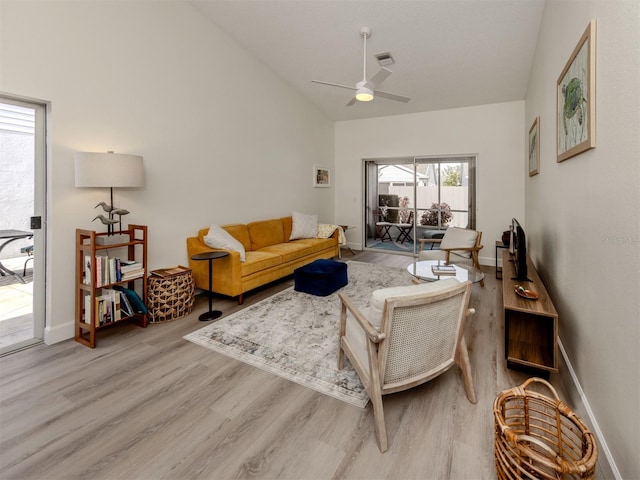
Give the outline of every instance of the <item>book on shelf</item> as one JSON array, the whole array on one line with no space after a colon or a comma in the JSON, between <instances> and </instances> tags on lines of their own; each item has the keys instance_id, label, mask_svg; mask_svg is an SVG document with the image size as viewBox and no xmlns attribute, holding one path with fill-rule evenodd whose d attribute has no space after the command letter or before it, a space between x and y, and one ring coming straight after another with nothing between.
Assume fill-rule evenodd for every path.
<instances>
[{"instance_id":1,"label":"book on shelf","mask_svg":"<svg viewBox=\"0 0 640 480\"><path fill-rule=\"evenodd\" d=\"M175 266L177 267L166 268L154 270L149 273L154 276L163 277L161 278L169 277L185 273L191 271L191 269L187 267L181 266Z\"/></svg>"},{"instance_id":2,"label":"book on shelf","mask_svg":"<svg viewBox=\"0 0 640 480\"><path fill-rule=\"evenodd\" d=\"M128 302L131 307L131 310L133 313L144 314L148 313L148 309L138 294L134 290L126 288L120 285L117 285L113 288L121 292Z\"/></svg>"},{"instance_id":3,"label":"book on shelf","mask_svg":"<svg viewBox=\"0 0 640 480\"><path fill-rule=\"evenodd\" d=\"M138 269L140 270L136 270L129 272L123 273L121 276L121 281L125 281L130 280L141 277L144 275L145 270L143 269Z\"/></svg>"},{"instance_id":4,"label":"book on shelf","mask_svg":"<svg viewBox=\"0 0 640 480\"><path fill-rule=\"evenodd\" d=\"M454 275L456 274L456 270L455 266L451 265L434 265L431 267L434 275Z\"/></svg>"},{"instance_id":5,"label":"book on shelf","mask_svg":"<svg viewBox=\"0 0 640 480\"><path fill-rule=\"evenodd\" d=\"M121 293L121 310L124 315L128 317L134 316L134 312L133 308L130 303L127 296L123 292L119 292Z\"/></svg>"},{"instance_id":6,"label":"book on shelf","mask_svg":"<svg viewBox=\"0 0 640 480\"><path fill-rule=\"evenodd\" d=\"M91 285L95 279L96 287L101 287L123 281L127 281L144 276L145 270L142 263L138 261L121 260L120 258L101 255L97 255L93 261L90 255L85 255L84 259L83 278L83 284ZM95 269L95 278L92 274L92 265Z\"/></svg>"}]
</instances>

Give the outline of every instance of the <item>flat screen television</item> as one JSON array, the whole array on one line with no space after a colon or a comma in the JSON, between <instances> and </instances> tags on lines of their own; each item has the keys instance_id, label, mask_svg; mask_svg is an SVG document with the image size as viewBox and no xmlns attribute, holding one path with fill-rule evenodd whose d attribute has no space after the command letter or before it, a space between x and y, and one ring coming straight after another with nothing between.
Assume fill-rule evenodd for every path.
<instances>
[{"instance_id":1,"label":"flat screen television","mask_svg":"<svg viewBox=\"0 0 640 480\"><path fill-rule=\"evenodd\" d=\"M525 231L520 224L517 219L513 218L512 221L512 234L511 243L513 251L513 258L516 275L515 279L523 281L528 280L527 259L527 248Z\"/></svg>"}]
</instances>

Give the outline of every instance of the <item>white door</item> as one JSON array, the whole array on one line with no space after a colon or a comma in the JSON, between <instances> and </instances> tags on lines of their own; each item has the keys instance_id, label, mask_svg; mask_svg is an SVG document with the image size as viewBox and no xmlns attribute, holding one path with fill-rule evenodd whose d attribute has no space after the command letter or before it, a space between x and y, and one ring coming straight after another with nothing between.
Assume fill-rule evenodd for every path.
<instances>
[{"instance_id":1,"label":"white door","mask_svg":"<svg viewBox=\"0 0 640 480\"><path fill-rule=\"evenodd\" d=\"M46 104L4 95L0 95L0 355L34 344L42 342L45 322L45 268L46 170Z\"/></svg>"}]
</instances>

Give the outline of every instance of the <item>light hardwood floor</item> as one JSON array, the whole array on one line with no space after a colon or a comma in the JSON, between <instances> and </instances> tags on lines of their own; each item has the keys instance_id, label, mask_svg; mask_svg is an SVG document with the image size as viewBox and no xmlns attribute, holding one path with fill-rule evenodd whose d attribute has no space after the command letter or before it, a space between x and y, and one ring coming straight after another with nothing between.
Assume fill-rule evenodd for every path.
<instances>
[{"instance_id":1,"label":"light hardwood floor","mask_svg":"<svg viewBox=\"0 0 640 480\"><path fill-rule=\"evenodd\" d=\"M477 313L468 322L466 333L478 402L475 406L467 401L459 370L453 369L423 386L383 398L390 446L388 453L381 454L376 445L371 407L360 409L183 340L182 336L203 326L196 317L207 308L207 298L198 298L194 313L182 319L142 329L126 323L100 332L96 349L90 349L70 340L51 346L39 346L0 358L0 477L4 479L219 479L242 478L281 479L379 478L402 479L469 479L494 478L492 404L498 392L522 383L529 375L505 369L500 283L491 267L486 267L485 287L474 283L471 302ZM214 298L215 308L230 314L293 284L290 279L246 295L244 307L230 299ZM411 257L365 252L344 258L403 267L412 261Z\"/></svg>"}]
</instances>

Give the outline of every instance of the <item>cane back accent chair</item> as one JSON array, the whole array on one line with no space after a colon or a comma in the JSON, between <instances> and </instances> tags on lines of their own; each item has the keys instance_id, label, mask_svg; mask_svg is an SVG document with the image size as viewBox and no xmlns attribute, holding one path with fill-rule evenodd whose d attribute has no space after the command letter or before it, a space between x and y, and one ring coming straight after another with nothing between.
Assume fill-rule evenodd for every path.
<instances>
[{"instance_id":1,"label":"cane back accent chair","mask_svg":"<svg viewBox=\"0 0 640 480\"><path fill-rule=\"evenodd\" d=\"M383 409L382 396L418 386L439 375L455 365L461 367L464 386L468 400L475 404L476 400L464 331L466 317L474 313L469 307L471 284L451 278L436 282L380 289L372 293L368 316L363 313L344 292L339 292L341 303L341 318L338 368L343 369L345 354L361 379L371 400L374 412L375 428L378 445L381 452L388 451L388 442Z\"/></svg>"}]
</instances>

